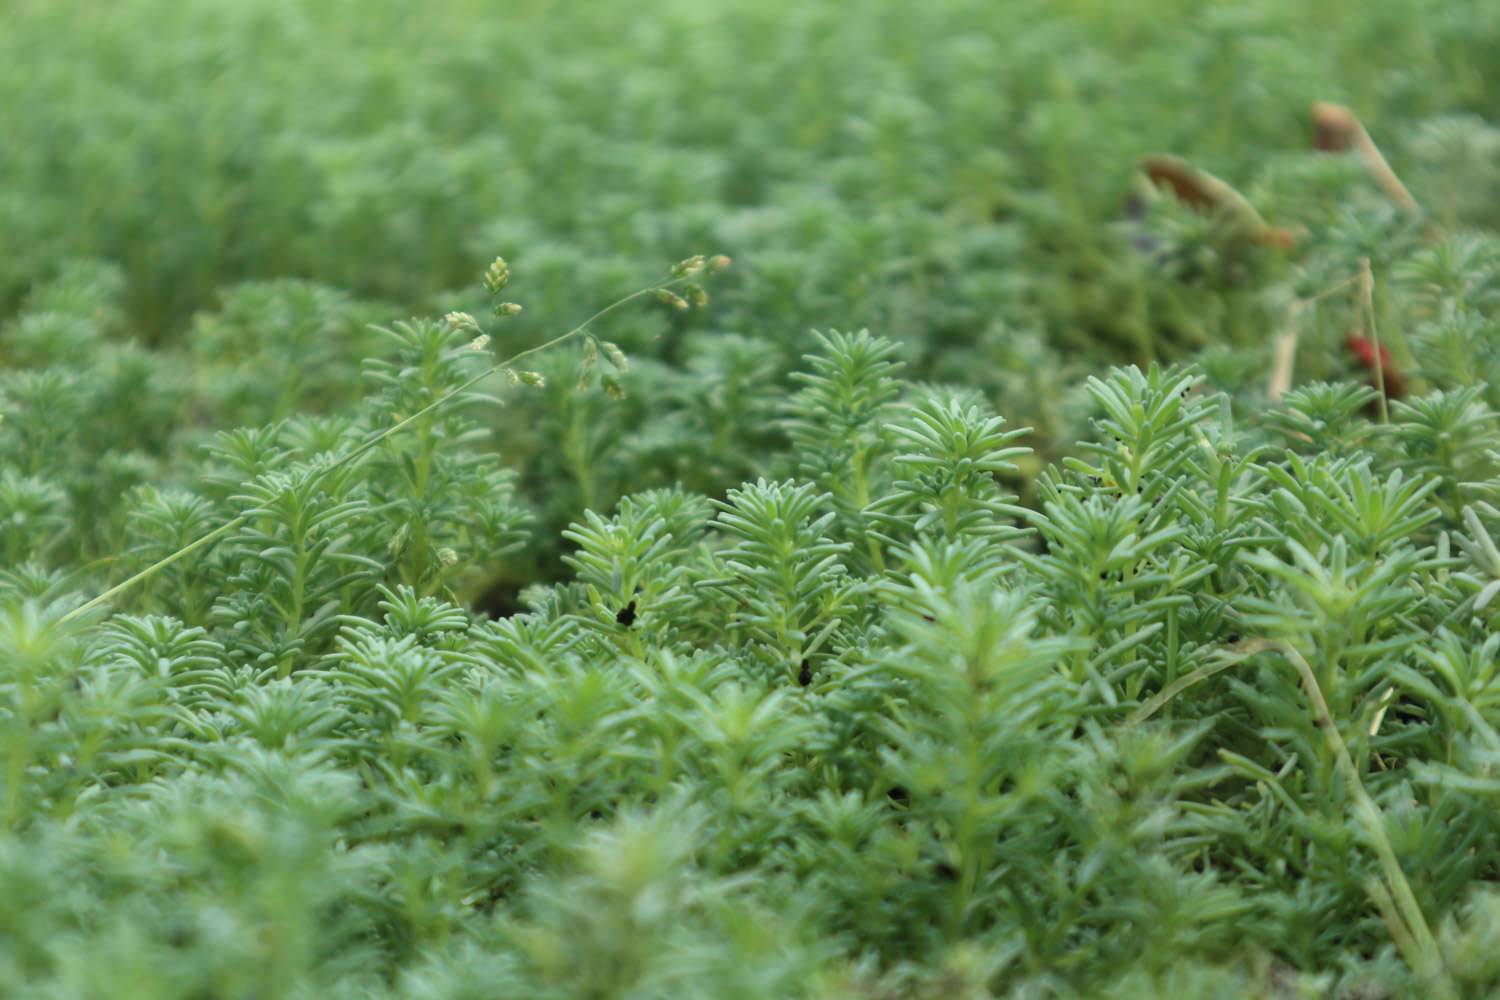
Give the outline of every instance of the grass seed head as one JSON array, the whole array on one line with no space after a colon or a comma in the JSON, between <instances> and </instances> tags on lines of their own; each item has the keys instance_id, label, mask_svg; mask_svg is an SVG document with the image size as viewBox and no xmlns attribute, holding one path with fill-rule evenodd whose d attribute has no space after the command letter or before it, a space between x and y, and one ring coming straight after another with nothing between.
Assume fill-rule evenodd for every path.
<instances>
[{"instance_id":1,"label":"grass seed head","mask_svg":"<svg viewBox=\"0 0 1500 1000\"><path fill-rule=\"evenodd\" d=\"M484 277L484 285L491 295L498 295L508 283L510 276L510 270L507 261L502 257L496 257L486 271Z\"/></svg>"}]
</instances>

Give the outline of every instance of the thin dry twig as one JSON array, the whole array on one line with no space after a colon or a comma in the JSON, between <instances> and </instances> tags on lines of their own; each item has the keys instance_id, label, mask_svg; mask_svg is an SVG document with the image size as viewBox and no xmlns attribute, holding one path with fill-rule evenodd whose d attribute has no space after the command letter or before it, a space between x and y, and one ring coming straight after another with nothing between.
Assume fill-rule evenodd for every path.
<instances>
[{"instance_id":1,"label":"thin dry twig","mask_svg":"<svg viewBox=\"0 0 1500 1000\"><path fill-rule=\"evenodd\" d=\"M1300 336L1300 329L1303 312L1309 307L1329 296L1345 290L1359 283L1361 276L1357 274L1338 282L1312 295L1294 300L1288 308L1286 327L1277 337L1273 347L1273 365L1267 388L1267 395L1270 402L1275 405L1291 387L1295 365L1295 358Z\"/></svg>"},{"instance_id":2,"label":"thin dry twig","mask_svg":"<svg viewBox=\"0 0 1500 1000\"><path fill-rule=\"evenodd\" d=\"M1397 176L1356 116L1347 107L1322 101L1314 103L1312 110L1315 130L1315 146L1324 152L1341 153L1354 152L1360 159L1372 177L1391 200L1408 212L1420 213L1420 205Z\"/></svg>"}]
</instances>

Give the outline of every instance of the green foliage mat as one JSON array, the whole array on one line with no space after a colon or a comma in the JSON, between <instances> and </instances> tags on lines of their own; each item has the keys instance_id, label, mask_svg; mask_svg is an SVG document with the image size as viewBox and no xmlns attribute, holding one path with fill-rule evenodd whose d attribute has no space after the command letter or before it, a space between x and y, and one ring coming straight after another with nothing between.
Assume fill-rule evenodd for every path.
<instances>
[{"instance_id":1,"label":"green foliage mat","mask_svg":"<svg viewBox=\"0 0 1500 1000\"><path fill-rule=\"evenodd\" d=\"M1500 601L1500 128L1500 22L1486 4L975 2L553 4L11 1L0 30L0 367L0 995L8 997L602 997L1491 996L1500 986ZM1237 220L1141 187L1139 157L1172 151L1224 178L1296 246L1256 246ZM1311 152L1313 100L1354 107L1421 208L1393 203L1354 157Z\"/></svg>"}]
</instances>

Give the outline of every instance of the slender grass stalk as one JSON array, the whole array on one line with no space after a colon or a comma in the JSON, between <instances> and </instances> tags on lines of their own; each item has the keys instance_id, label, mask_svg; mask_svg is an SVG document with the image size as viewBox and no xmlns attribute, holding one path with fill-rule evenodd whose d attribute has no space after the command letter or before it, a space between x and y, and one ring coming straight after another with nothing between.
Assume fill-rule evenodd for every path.
<instances>
[{"instance_id":1,"label":"slender grass stalk","mask_svg":"<svg viewBox=\"0 0 1500 1000\"><path fill-rule=\"evenodd\" d=\"M1416 973L1431 985L1435 996L1448 998L1457 995L1444 969L1438 946L1386 833L1383 813L1365 788L1326 702L1311 666L1295 647L1284 641L1254 637L1223 651L1221 658L1173 682L1131 714L1127 721L1131 725L1141 724L1185 690L1261 652L1278 652L1295 667L1314 712L1315 720L1355 800L1355 812L1375 852L1385 879L1371 884L1370 893L1404 958Z\"/></svg>"},{"instance_id":2,"label":"slender grass stalk","mask_svg":"<svg viewBox=\"0 0 1500 1000\"><path fill-rule=\"evenodd\" d=\"M1256 649L1249 652L1236 653L1226 650L1218 659L1174 680L1146 702L1139 706L1127 719L1128 725L1138 725L1148 720L1168 703L1187 689L1240 663L1262 649Z\"/></svg>"},{"instance_id":3,"label":"slender grass stalk","mask_svg":"<svg viewBox=\"0 0 1500 1000\"><path fill-rule=\"evenodd\" d=\"M417 421L437 410L484 380L530 357L547 351L581 335L595 323L635 300L685 283L691 276L684 275L641 288L609 304L566 332L495 363L389 427L373 434L358 446L322 468L314 476L320 477L353 463ZM109 602L179 560L207 546L244 525L248 519L241 514L61 616L57 621L62 624L82 616Z\"/></svg>"},{"instance_id":4,"label":"slender grass stalk","mask_svg":"<svg viewBox=\"0 0 1500 1000\"><path fill-rule=\"evenodd\" d=\"M1284 656L1297 670L1315 713L1316 720L1330 749L1334 752L1337 766L1354 794L1357 815L1364 826L1381 865L1386 884L1381 886L1381 891L1388 892L1405 934L1396 938L1399 947L1407 939L1404 956L1415 971L1433 987L1435 996L1456 997L1453 985L1447 976L1437 944L1386 834L1383 814L1366 790L1334 720L1311 667L1298 651L1288 643L1277 642L1269 645Z\"/></svg>"},{"instance_id":5,"label":"slender grass stalk","mask_svg":"<svg viewBox=\"0 0 1500 1000\"><path fill-rule=\"evenodd\" d=\"M1365 323L1374 351L1374 365L1376 376L1379 409L1382 425L1389 424L1389 417L1381 343L1377 327L1373 302L1374 281L1369 258L1365 257L1360 260L1359 283L1361 302Z\"/></svg>"}]
</instances>

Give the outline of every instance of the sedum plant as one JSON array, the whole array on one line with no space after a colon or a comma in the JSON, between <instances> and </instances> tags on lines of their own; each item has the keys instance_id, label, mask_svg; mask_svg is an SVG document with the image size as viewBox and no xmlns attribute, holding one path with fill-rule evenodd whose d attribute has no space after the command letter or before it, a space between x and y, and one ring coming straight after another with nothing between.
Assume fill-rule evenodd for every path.
<instances>
[{"instance_id":1,"label":"sedum plant","mask_svg":"<svg viewBox=\"0 0 1500 1000\"><path fill-rule=\"evenodd\" d=\"M485 358L473 318L393 325L364 401L345 417L299 417L221 434L201 453L195 482L131 494L122 562L78 575L55 549L31 548L3 580L3 854L13 880L3 975L10 993L187 994L207 990L452 995L498 988L535 995L799 995L1140 993L1176 988L1463 996L1485 988L1483 881L1497 850L1485 777L1496 742L1486 689L1496 521L1479 471L1494 447L1483 401L1457 386L1393 405L1381 424L1358 387L1308 383L1262 418L1188 368L1117 369L1086 383L1092 414L1071 458L1042 472L1030 507L1005 490L1030 452L981 397L957 387L901 379L897 345L867 332L822 334L778 406L783 474L704 497L681 487L640 491L566 529L568 578L527 588L523 610L494 620L467 608L463 581L526 542L528 520L477 419L546 377ZM611 346L580 327L585 386ZM1453 393L1469 415L1462 446L1439 417ZM666 285L691 284L707 266L693 258ZM79 955L121 956L113 978ZM85 605L82 596L113 578L125 582ZM475 392L509 370L517 386ZM509 275L490 271L496 302Z\"/></svg>"},{"instance_id":2,"label":"sedum plant","mask_svg":"<svg viewBox=\"0 0 1500 1000\"><path fill-rule=\"evenodd\" d=\"M0 39L0 101L14 112L1 157L0 224L15 246L0 274L0 997L1156 997L1485 997L1497 990L1500 534L1495 237L1494 19L1480 2L1334 3L1315 27L1286 0L1141 11L1129 3L661 3L558 19L552 4L443 1L417 19L395 6L123 3L108 19L22 0ZM1233 193L1239 214L1205 210L1150 180L1165 165ZM1387 150L1378 175L1316 130L1334 116ZM638 264L703 244L735 254L688 257L659 277ZM636 286L586 319L580 303Z\"/></svg>"}]
</instances>

